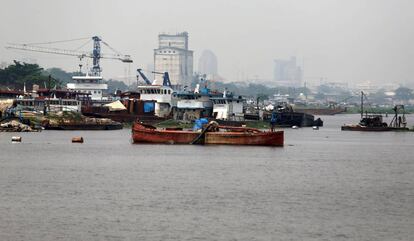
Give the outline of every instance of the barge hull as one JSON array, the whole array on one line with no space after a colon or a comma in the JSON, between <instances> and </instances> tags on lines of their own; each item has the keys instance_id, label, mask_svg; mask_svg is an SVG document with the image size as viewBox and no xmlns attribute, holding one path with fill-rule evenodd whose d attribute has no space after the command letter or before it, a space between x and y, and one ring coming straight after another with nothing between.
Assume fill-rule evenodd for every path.
<instances>
[{"instance_id":1,"label":"barge hull","mask_svg":"<svg viewBox=\"0 0 414 241\"><path fill-rule=\"evenodd\" d=\"M277 131L275 132L249 133L239 132L214 132L206 133L205 144L231 145L250 145L273 146L283 146L284 140L284 135L283 131Z\"/></svg>"},{"instance_id":2,"label":"barge hull","mask_svg":"<svg viewBox=\"0 0 414 241\"><path fill-rule=\"evenodd\" d=\"M66 125L48 125L44 127L47 130L118 130L123 128L122 124L114 124L102 125L98 124L94 125L91 124L87 125L73 125L70 124Z\"/></svg>"},{"instance_id":3,"label":"barge hull","mask_svg":"<svg viewBox=\"0 0 414 241\"><path fill-rule=\"evenodd\" d=\"M206 132L204 138L203 144L210 145L250 145L273 146L283 146L284 142L284 131L268 132L252 132L251 128L243 128L231 127L232 131L228 131ZM132 138L134 143L148 143L171 144L190 144L202 135L202 132L198 132L177 130L157 130L156 128L145 126L141 124L134 124L132 131Z\"/></svg>"},{"instance_id":4,"label":"barge hull","mask_svg":"<svg viewBox=\"0 0 414 241\"><path fill-rule=\"evenodd\" d=\"M355 126L342 126L341 129L343 131L365 131L369 132L370 131L375 132L379 132L396 131L409 131L409 128L397 127L373 127Z\"/></svg>"}]
</instances>

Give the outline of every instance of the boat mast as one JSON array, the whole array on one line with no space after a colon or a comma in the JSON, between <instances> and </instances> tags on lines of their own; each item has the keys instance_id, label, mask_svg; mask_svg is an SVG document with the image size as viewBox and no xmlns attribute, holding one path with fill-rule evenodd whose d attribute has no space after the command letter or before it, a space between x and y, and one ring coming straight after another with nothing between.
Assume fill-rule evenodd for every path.
<instances>
[{"instance_id":1,"label":"boat mast","mask_svg":"<svg viewBox=\"0 0 414 241\"><path fill-rule=\"evenodd\" d=\"M361 91L361 120L363 117L363 95L364 95L363 91Z\"/></svg>"}]
</instances>

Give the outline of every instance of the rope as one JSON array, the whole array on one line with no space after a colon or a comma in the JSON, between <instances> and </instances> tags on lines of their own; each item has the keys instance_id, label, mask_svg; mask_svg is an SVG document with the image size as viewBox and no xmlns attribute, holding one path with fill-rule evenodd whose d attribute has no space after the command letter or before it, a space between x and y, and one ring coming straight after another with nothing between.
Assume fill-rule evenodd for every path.
<instances>
[{"instance_id":1,"label":"rope","mask_svg":"<svg viewBox=\"0 0 414 241\"><path fill-rule=\"evenodd\" d=\"M70 42L82 40L89 39L91 38L89 37L85 38L81 38L66 40L51 41L47 42L30 43L25 44L27 45L37 45L48 44L59 43Z\"/></svg>"}]
</instances>

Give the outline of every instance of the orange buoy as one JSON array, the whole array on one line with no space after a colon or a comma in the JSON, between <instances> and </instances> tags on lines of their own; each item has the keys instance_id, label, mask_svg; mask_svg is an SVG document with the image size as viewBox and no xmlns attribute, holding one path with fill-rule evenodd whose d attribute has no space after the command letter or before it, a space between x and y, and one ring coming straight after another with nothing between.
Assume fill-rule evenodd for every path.
<instances>
[{"instance_id":1,"label":"orange buoy","mask_svg":"<svg viewBox=\"0 0 414 241\"><path fill-rule=\"evenodd\" d=\"M83 143L84 142L83 137L73 137L72 139L72 143Z\"/></svg>"}]
</instances>

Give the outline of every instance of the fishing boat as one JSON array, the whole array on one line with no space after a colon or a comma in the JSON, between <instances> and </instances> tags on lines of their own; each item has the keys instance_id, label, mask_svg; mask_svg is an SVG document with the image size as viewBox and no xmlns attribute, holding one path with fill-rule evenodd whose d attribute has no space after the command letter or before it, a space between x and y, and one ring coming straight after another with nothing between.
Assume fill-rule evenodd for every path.
<instances>
[{"instance_id":1,"label":"fishing boat","mask_svg":"<svg viewBox=\"0 0 414 241\"><path fill-rule=\"evenodd\" d=\"M341 130L346 131L372 131L376 132L391 131L410 131L406 126L407 125L405 115L404 105L397 105L393 108L394 114L393 118L389 124L383 121L382 115L378 114L368 114L368 112L364 112L364 97L366 98L365 94L361 91L361 118L359 124L346 124L341 127Z\"/></svg>"},{"instance_id":2,"label":"fishing boat","mask_svg":"<svg viewBox=\"0 0 414 241\"><path fill-rule=\"evenodd\" d=\"M195 144L218 145L248 145L271 146L283 146L284 142L284 131L263 131L254 128L227 126L221 126L216 122L213 121L206 125L201 131L185 130L174 128L158 129L153 126L135 122L132 128L132 138L134 143L149 143L172 144Z\"/></svg>"}]
</instances>

